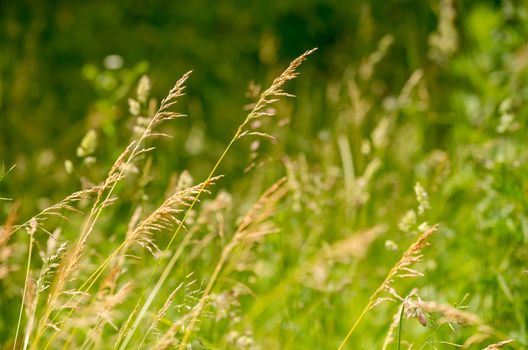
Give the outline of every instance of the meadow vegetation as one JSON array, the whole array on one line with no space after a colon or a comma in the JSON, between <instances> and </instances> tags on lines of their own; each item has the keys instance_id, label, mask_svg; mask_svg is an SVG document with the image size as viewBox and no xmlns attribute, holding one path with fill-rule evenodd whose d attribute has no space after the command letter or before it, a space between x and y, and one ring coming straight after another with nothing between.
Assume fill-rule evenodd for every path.
<instances>
[{"instance_id":1,"label":"meadow vegetation","mask_svg":"<svg viewBox=\"0 0 528 350\"><path fill-rule=\"evenodd\" d=\"M453 0L431 1L432 26L422 40L420 30L376 27L376 11L385 5L362 3L358 17L358 40L373 39L351 62L341 63L349 40L320 45L315 40L284 61L276 58L278 43L271 30L260 38L259 60L270 72L240 77L233 61L236 78L248 81L244 106L227 91L209 108L196 92L201 87L192 83L195 74L206 91L215 91L200 76L200 65L181 75L139 62L135 67L122 67L122 56L108 56L102 66L86 63L81 74L98 95L89 112L74 129L32 129L7 106L19 103L16 86L0 85L5 116L0 116L0 223L0 346L4 349L436 349L524 349L528 347L528 153L526 123L528 116L528 7L521 2L505 1L465 5ZM34 149L31 157L13 134L42 132L60 139L57 148ZM174 79L163 94L155 77ZM17 66L5 56L1 68ZM329 65L328 55L335 55L337 64Z\"/></svg>"}]
</instances>

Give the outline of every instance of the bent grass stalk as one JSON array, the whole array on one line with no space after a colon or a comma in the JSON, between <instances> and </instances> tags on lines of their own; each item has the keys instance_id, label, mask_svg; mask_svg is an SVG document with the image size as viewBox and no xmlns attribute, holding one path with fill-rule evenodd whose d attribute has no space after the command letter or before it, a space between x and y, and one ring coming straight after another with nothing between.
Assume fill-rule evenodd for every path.
<instances>
[{"instance_id":1,"label":"bent grass stalk","mask_svg":"<svg viewBox=\"0 0 528 350\"><path fill-rule=\"evenodd\" d=\"M111 195L118 182L114 182L111 187L104 201L100 203L101 194L99 194L87 220L87 222L75 247L72 251L74 254L77 249L82 248L82 242L88 238L94 227L104 207L105 206L97 206L101 203L103 203L110 199ZM39 340L47 326L46 323L51 313L51 308L60 293L59 289L55 288L53 292L53 297L46 305L44 316L41 320L36 336L31 348L33 349L38 346ZM68 276L58 276L61 274L57 274L54 283L55 286L61 279L65 280ZM73 254L69 254L68 261L64 266L68 266L67 264L74 258ZM120 170L119 177L123 174L125 167ZM60 271L63 273L68 270L64 268ZM138 149L139 142L138 142L135 149ZM125 164L127 164L131 159L130 157ZM55 320L58 316L58 314L52 319ZM70 301L76 296L72 295ZM68 314L69 316L73 310ZM54 339L53 335L52 339Z\"/></svg>"},{"instance_id":2,"label":"bent grass stalk","mask_svg":"<svg viewBox=\"0 0 528 350\"><path fill-rule=\"evenodd\" d=\"M205 187L213 185L220 177L215 177L208 181L197 185L177 192L168 198L155 210L146 218L142 220L124 241L120 245L96 270L80 288L81 291L86 292L90 289L101 275L112 259L116 257L128 244L135 243L142 245L142 241L138 241L139 237L144 235L146 240L150 242L147 248L151 251L157 248L147 235L153 231L163 228L168 228L172 221L180 223L175 216L179 211L179 207L186 207L191 199L195 197L199 190L203 192ZM54 333L47 345L46 348L52 343L57 333ZM69 317L73 311L71 308L65 319Z\"/></svg>"},{"instance_id":3,"label":"bent grass stalk","mask_svg":"<svg viewBox=\"0 0 528 350\"><path fill-rule=\"evenodd\" d=\"M82 231L81 236L72 252L75 252L81 249L83 244L91 233L101 213L105 207L105 203L109 201L114 190L117 184L122 177L128 164L136 157L147 150L141 148L142 144L148 137L153 135L152 130L154 126L164 120L172 119L183 116L166 110L176 103L176 99L183 95L184 84L189 77L192 71L187 71L176 83L174 87L170 90L169 94L161 103L160 107L147 126L137 141L133 141L118 158L111 169L108 177L105 181L105 185L110 180L111 186L104 200L100 201L103 192L106 186L103 186L98 193L96 201L93 205L85 225ZM32 345L32 349L38 346L39 339L46 327L46 323L51 312L51 306L53 302L58 296L60 290L54 292L54 298L50 300L47 304L44 316L41 320L36 337ZM88 288L90 288L101 274L105 267L124 245L124 242L103 263L83 284L84 287L91 278L95 278ZM60 282L61 277L65 279L66 277L57 275L55 282ZM55 337L55 333L46 347L46 349ZM118 173L114 181L112 179L116 172ZM73 311L69 311L68 318ZM58 313L54 318L58 318ZM74 296L69 299L73 300ZM132 151L128 151L133 147ZM128 158L124 161L124 157ZM74 258L71 255L70 259Z\"/></svg>"},{"instance_id":4,"label":"bent grass stalk","mask_svg":"<svg viewBox=\"0 0 528 350\"><path fill-rule=\"evenodd\" d=\"M124 329L122 330L123 334L128 333L120 347L120 349L125 349L142 319L161 288L168 275L179 258L179 257L190 240L191 235L187 235L182 242L178 250L172 257L157 283L145 302L133 324L130 330ZM203 190L203 188L198 194L185 213L183 218L174 233L157 264L147 284L148 286L159 269L161 261L163 261L170 247L181 229L189 214L198 200ZM234 142L236 138L233 138L224 151L207 178L206 182L214 176L218 167L224 158ZM143 293L138 302L138 307L141 302L144 295ZM119 342L115 344L119 347Z\"/></svg>"},{"instance_id":5,"label":"bent grass stalk","mask_svg":"<svg viewBox=\"0 0 528 350\"><path fill-rule=\"evenodd\" d=\"M264 134L249 131L245 129L251 121L267 116L272 115L264 109L276 101L279 96L294 96L283 91L281 88L287 81L295 79L298 75L296 69L317 49L315 48L305 52L290 63L288 67L280 76L275 79L270 87L261 94L259 99L242 124L240 124L236 132L214 166L207 178L206 182L215 175L217 169L234 143L243 136L253 135L260 136ZM179 254L174 254L169 262L166 266L157 282L142 307L132 326L119 349L125 349L142 319L144 318L150 306L161 289L169 274L179 258ZM193 202L186 211L180 225L176 229L169 243L163 252L150 279L157 273L160 264L164 257L168 252L174 240L200 196L202 191L200 191ZM186 245L189 240L183 240L182 245Z\"/></svg>"},{"instance_id":6,"label":"bent grass stalk","mask_svg":"<svg viewBox=\"0 0 528 350\"><path fill-rule=\"evenodd\" d=\"M212 185L222 176L217 176L202 184L195 185L179 191L165 199L163 203L147 217L140 222L135 228L131 230L124 242L122 242L118 249L114 251L92 275L91 282L85 291L89 290L102 273L104 269L117 254L129 244L137 243L147 249L152 253L159 250L150 237L156 231L172 227L173 223L182 223L175 217L181 210L189 205L199 191L208 191L203 189ZM123 258L124 251L120 256ZM71 315L72 309L68 315Z\"/></svg>"},{"instance_id":7,"label":"bent grass stalk","mask_svg":"<svg viewBox=\"0 0 528 350\"><path fill-rule=\"evenodd\" d=\"M379 297L383 291L388 289L395 278L402 272L404 272L406 276L417 276L420 274L409 268L410 265L420 260L422 256L420 254L421 249L428 244L428 239L437 229L438 225L435 225L419 236L415 242L406 250L399 261L391 269L385 279L372 295L370 296L367 304L360 314L337 349L342 350L357 327L368 311L377 305L380 301Z\"/></svg>"}]
</instances>

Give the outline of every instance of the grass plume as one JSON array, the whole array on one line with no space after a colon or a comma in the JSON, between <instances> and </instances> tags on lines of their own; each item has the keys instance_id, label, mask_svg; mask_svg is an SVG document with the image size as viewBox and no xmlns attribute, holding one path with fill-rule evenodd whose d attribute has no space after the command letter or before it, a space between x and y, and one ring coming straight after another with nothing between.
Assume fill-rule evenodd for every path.
<instances>
[{"instance_id":1,"label":"grass plume","mask_svg":"<svg viewBox=\"0 0 528 350\"><path fill-rule=\"evenodd\" d=\"M405 251L400 259L391 269L382 283L370 297L367 304L364 308L359 316L349 330L347 334L338 347L339 350L343 349L349 339L367 312L387 299L381 296L383 292L390 292L392 288L391 286L396 278L412 278L421 276L423 274L411 268L412 265L420 261L423 256L421 250L429 244L428 241L431 235L437 230L437 226L435 225L420 235L414 243Z\"/></svg>"}]
</instances>

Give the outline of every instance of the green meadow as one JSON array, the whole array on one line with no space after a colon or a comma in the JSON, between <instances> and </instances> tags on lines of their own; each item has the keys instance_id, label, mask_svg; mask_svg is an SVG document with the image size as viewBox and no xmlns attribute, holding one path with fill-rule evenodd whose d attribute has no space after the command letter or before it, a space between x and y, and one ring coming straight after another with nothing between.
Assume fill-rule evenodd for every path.
<instances>
[{"instance_id":1,"label":"green meadow","mask_svg":"<svg viewBox=\"0 0 528 350\"><path fill-rule=\"evenodd\" d=\"M354 350L447 349L527 349L528 345L528 6L525 1L401 0L373 1L204 1L184 2L138 1L104 2L8 0L0 2L0 349L350 349Z\"/></svg>"}]
</instances>

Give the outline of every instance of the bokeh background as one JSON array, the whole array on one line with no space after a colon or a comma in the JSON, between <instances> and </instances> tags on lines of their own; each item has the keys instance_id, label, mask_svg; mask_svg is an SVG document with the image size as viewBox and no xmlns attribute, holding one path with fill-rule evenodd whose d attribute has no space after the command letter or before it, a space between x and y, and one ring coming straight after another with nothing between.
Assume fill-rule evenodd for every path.
<instances>
[{"instance_id":1,"label":"bokeh background","mask_svg":"<svg viewBox=\"0 0 528 350\"><path fill-rule=\"evenodd\" d=\"M24 219L77 189L102 180L116 157L133 136L134 116L130 115L127 99L135 96L137 83L144 73L152 79L152 96L161 99L183 73L193 70L184 96L175 108L189 116L164 125L163 130L174 138L157 140L148 189L154 199L163 196L174 175L186 169L199 181L205 178L246 114L244 106L252 101L247 89L251 82L265 87L296 57L309 48L319 48L300 69L301 75L285 89L298 97L278 103L276 120L265 127L278 141L255 144L250 140L237 143L218 171L226 175L219 187L233 195L234 213L242 213L272 180L285 174L298 180L299 188L278 220L286 239L271 240L261 251L267 271L252 288L263 295L322 248L358 230L380 224L389 225L388 235L374 244L370 255L352 264L338 264L321 282L287 286L283 301L271 302L252 320L254 337L271 348L336 348L365 301L413 235L397 228L408 209L416 205L413 187L419 181L430 195L431 211L419 220L441 223L441 233L427 254L426 277L417 285L431 299L455 304L461 301L506 335L517 338L521 347L527 342L528 316L528 214L527 140L528 90L528 7L525 1L388 0L364 1L313 0L293 1L42 1L0 1L0 160L6 169L17 166L0 181L0 196L14 199L0 204L0 220L4 221L15 202L19 206L18 215ZM0 340L13 336L9 320L16 316L19 289L23 275L0 281L1 308ZM378 349L394 310L372 316L352 342L359 349ZM105 228L126 226L132 205L124 204L103 222L98 242L104 242ZM415 336L427 343L439 338L461 343L469 335L434 329L428 334L415 327ZM79 156L77 150L88 130L95 130L97 142L93 154ZM124 188L119 196L126 204L136 199L135 187ZM216 253L211 251L195 269L206 272ZM359 283L347 290L349 276ZM333 285L327 289L316 289L314 284Z\"/></svg>"},{"instance_id":2,"label":"bokeh background","mask_svg":"<svg viewBox=\"0 0 528 350\"><path fill-rule=\"evenodd\" d=\"M375 75L383 78L376 82L374 93L380 96L396 94L415 68L424 68L427 83L436 86L458 78L433 62L429 55L428 37L437 29L439 5L436 1L348 1L258 1L247 3L233 1L213 2L88 2L56 1L52 2L4 1L1 5L0 110L1 118L0 158L7 164L17 164L16 175L12 177L14 194L20 199L25 193L49 195L69 182L60 166L67 158L75 162L75 150L88 129L97 129L101 145L97 153L100 163L111 158L106 156L130 134L130 130L123 126L129 116L126 102L140 75L147 73L153 81L153 95L161 98L184 71L195 70L188 84L188 96L179 108L191 117L174 125L183 136L191 130L207 144L192 150L169 144L163 150L172 168L186 168L192 158L208 166L232 134L244 115L243 107L248 101L245 94L249 81L265 85L292 59L307 49L318 47L319 51L303 69L303 80L294 83L293 91L302 98L289 104L290 109L282 117L292 117L291 132L282 142L294 152L311 152L312 139L325 130L330 132L339 111L330 90L347 74L352 75L363 59L376 49L381 38L390 34L393 42L384 64L377 65ZM466 16L457 19L461 46L466 47ZM447 95L434 94L431 102L441 114ZM476 3L456 4L461 14L471 13ZM431 117L439 128L449 126L445 118ZM500 4L490 2L482 7L495 11ZM36 174L49 178L44 184L35 181Z\"/></svg>"}]
</instances>

